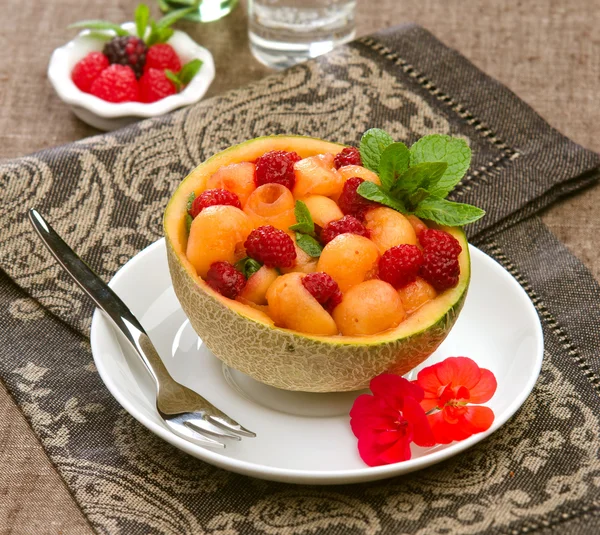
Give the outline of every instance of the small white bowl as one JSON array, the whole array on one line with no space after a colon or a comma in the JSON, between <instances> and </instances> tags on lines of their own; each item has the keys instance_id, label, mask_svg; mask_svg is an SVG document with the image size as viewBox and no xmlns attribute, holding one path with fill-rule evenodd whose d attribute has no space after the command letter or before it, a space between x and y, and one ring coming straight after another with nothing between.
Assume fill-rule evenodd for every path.
<instances>
[{"instance_id":1,"label":"small white bowl","mask_svg":"<svg viewBox=\"0 0 600 535\"><path fill-rule=\"evenodd\" d=\"M209 51L196 43L185 32L175 31L168 42L175 50L184 64L194 59L201 59L203 64L199 71L183 91L150 104L136 102L110 103L90 94L83 92L75 86L71 78L71 73L76 63L92 51L101 51L105 42L91 34L89 30L84 30L74 39L63 46L54 50L48 68L48 77L59 97L70 106L75 115L88 124L102 130L108 131L117 129L144 118L159 116L198 101L203 97L214 78L215 72L213 57ZM128 22L121 25L124 29L131 31L135 28L135 23Z\"/></svg>"}]
</instances>

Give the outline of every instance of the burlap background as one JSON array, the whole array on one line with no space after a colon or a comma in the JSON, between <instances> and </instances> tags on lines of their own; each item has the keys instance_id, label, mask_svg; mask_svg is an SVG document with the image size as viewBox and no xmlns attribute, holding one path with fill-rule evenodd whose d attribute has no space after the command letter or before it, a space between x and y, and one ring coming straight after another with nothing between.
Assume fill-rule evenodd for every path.
<instances>
[{"instance_id":1,"label":"burlap background","mask_svg":"<svg viewBox=\"0 0 600 535\"><path fill-rule=\"evenodd\" d=\"M457 0L443 3L430 0L416 3L381 0L376 11L368 3L359 1L359 34L408 20L415 20L431 30L446 43L455 47L485 71L505 83L566 135L590 148L600 151L598 94L597 84L600 77L600 40L594 32L600 21L600 6L597 1L558 2L538 0L520 3L505 1L472 2L467 5ZM44 3L31 0L17 3L13 0L3 10L0 37L3 53L0 71L0 157L13 157L95 133L91 129L78 122L54 95L45 78L45 67L50 50L65 40L67 34L63 29L69 22L91 16L91 4L66 0ZM0 533L34 534L53 533L90 533L89 528L31 432L3 388L0 394L0 460L4 468L0 474ZM252 61L247 50L243 8L231 16L213 25L185 27L197 40L212 49L217 63L218 75L210 94L215 94L263 76L268 71ZM588 266L598 279L600 275L600 258L593 244L600 225L595 207L600 199L600 188L596 187L555 207L545 215L545 222ZM109 0L94 7L94 16L124 20L133 9L135 1Z\"/></svg>"}]
</instances>

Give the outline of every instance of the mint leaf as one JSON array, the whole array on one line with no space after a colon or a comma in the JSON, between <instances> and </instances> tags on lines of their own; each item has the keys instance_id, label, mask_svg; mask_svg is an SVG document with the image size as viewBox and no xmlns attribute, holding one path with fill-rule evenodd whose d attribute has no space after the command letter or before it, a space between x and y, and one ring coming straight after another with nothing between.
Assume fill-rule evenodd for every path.
<instances>
[{"instance_id":1,"label":"mint leaf","mask_svg":"<svg viewBox=\"0 0 600 535\"><path fill-rule=\"evenodd\" d=\"M447 168L447 162L424 162L410 167L398 180L392 189L392 194L401 193L409 196L419 188L423 188L428 190L438 182L445 172Z\"/></svg>"},{"instance_id":2,"label":"mint leaf","mask_svg":"<svg viewBox=\"0 0 600 535\"><path fill-rule=\"evenodd\" d=\"M200 3L198 0L192 6L171 11L166 15L159 20L156 25L158 29L165 29L169 27L179 20L187 15L197 9Z\"/></svg>"},{"instance_id":3,"label":"mint leaf","mask_svg":"<svg viewBox=\"0 0 600 535\"><path fill-rule=\"evenodd\" d=\"M245 257L237 262L236 261L235 268L239 271L248 279L262 267L262 264L255 260L249 257Z\"/></svg>"},{"instance_id":4,"label":"mint leaf","mask_svg":"<svg viewBox=\"0 0 600 535\"><path fill-rule=\"evenodd\" d=\"M357 192L364 198L384 205L394 209L404 214L408 213L408 212L403 202L399 199L394 197L389 193L382 189L382 187L368 181L364 181L357 189Z\"/></svg>"},{"instance_id":5,"label":"mint leaf","mask_svg":"<svg viewBox=\"0 0 600 535\"><path fill-rule=\"evenodd\" d=\"M167 68L164 72L164 73L167 79L168 79L175 85L177 92L179 92L181 87L181 83L180 79L178 75L172 71L168 69Z\"/></svg>"},{"instance_id":6,"label":"mint leaf","mask_svg":"<svg viewBox=\"0 0 600 535\"><path fill-rule=\"evenodd\" d=\"M187 212L185 220L187 233L189 234L193 220L192 216L188 213Z\"/></svg>"},{"instance_id":7,"label":"mint leaf","mask_svg":"<svg viewBox=\"0 0 600 535\"><path fill-rule=\"evenodd\" d=\"M380 179L383 187L389 191L396 182L399 177L409 168L410 154L409 150L404 143L396 142L387 146L381 155L378 170Z\"/></svg>"},{"instance_id":8,"label":"mint leaf","mask_svg":"<svg viewBox=\"0 0 600 535\"><path fill-rule=\"evenodd\" d=\"M312 257L319 257L323 249L321 245L316 239L311 236L307 234L303 234L296 232L296 244L305 252Z\"/></svg>"},{"instance_id":9,"label":"mint leaf","mask_svg":"<svg viewBox=\"0 0 600 535\"><path fill-rule=\"evenodd\" d=\"M194 191L192 191L188 196L186 206L187 211L190 212L192 207L193 201L194 201L196 196Z\"/></svg>"},{"instance_id":10,"label":"mint leaf","mask_svg":"<svg viewBox=\"0 0 600 535\"><path fill-rule=\"evenodd\" d=\"M314 235L314 223L312 217L308 208L303 201L297 200L295 204L294 212L297 223L289 227L290 229L301 233Z\"/></svg>"},{"instance_id":11,"label":"mint leaf","mask_svg":"<svg viewBox=\"0 0 600 535\"><path fill-rule=\"evenodd\" d=\"M462 226L476 221L486 214L482 209L471 205L453 202L440 198L430 196L420 202L415 212L418 217L431 220L442 225L449 226Z\"/></svg>"},{"instance_id":12,"label":"mint leaf","mask_svg":"<svg viewBox=\"0 0 600 535\"><path fill-rule=\"evenodd\" d=\"M382 154L387 147L393 143L391 136L381 129L373 128L364 133L360 141L359 150L363 166L376 173L379 172L380 159Z\"/></svg>"},{"instance_id":13,"label":"mint leaf","mask_svg":"<svg viewBox=\"0 0 600 535\"><path fill-rule=\"evenodd\" d=\"M184 65L179 73L179 77L181 84L185 86L188 85L198 72L202 66L203 62L199 59L194 59Z\"/></svg>"},{"instance_id":14,"label":"mint leaf","mask_svg":"<svg viewBox=\"0 0 600 535\"><path fill-rule=\"evenodd\" d=\"M471 158L471 150L465 141L460 138L453 138L452 136L435 134L426 136L417 141L410 149L410 166L426 162L445 162L449 165L447 169L435 186L429 189L431 195L442 198L446 197L450 191L454 188L463 177L470 166Z\"/></svg>"},{"instance_id":15,"label":"mint leaf","mask_svg":"<svg viewBox=\"0 0 600 535\"><path fill-rule=\"evenodd\" d=\"M150 18L150 11L148 6L142 3L138 5L135 11L135 17L136 31L139 38L143 40L144 39L147 25Z\"/></svg>"},{"instance_id":16,"label":"mint leaf","mask_svg":"<svg viewBox=\"0 0 600 535\"><path fill-rule=\"evenodd\" d=\"M146 41L146 45L149 47L158 42L159 36L159 31L157 27L156 23L154 20L150 20L150 24L151 30Z\"/></svg>"},{"instance_id":17,"label":"mint leaf","mask_svg":"<svg viewBox=\"0 0 600 535\"><path fill-rule=\"evenodd\" d=\"M68 26L68 28L77 29L104 30L111 30L115 32L118 36L125 36L130 35L128 31L122 28L118 25L108 21L98 20L84 20L72 24Z\"/></svg>"},{"instance_id":18,"label":"mint leaf","mask_svg":"<svg viewBox=\"0 0 600 535\"><path fill-rule=\"evenodd\" d=\"M423 188L419 188L409 196L408 200L411 207L417 207L422 201L430 196L427 190Z\"/></svg>"}]
</instances>

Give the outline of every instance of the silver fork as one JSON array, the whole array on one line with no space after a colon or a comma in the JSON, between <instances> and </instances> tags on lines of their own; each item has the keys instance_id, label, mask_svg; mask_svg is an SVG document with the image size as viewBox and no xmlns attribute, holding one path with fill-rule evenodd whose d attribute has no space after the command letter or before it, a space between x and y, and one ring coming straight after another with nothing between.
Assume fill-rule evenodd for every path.
<instances>
[{"instance_id":1,"label":"silver fork","mask_svg":"<svg viewBox=\"0 0 600 535\"><path fill-rule=\"evenodd\" d=\"M168 372L150 339L137 319L123 302L79 257L62 239L36 210L30 209L28 213L31 223L43 242L61 266L106 315L112 323L124 336L143 363L156 384L156 408L165 425L176 435L198 445L225 448L225 444L217 439L241 440L241 437L256 437L254 433L243 427L197 393L175 381Z\"/></svg>"}]
</instances>

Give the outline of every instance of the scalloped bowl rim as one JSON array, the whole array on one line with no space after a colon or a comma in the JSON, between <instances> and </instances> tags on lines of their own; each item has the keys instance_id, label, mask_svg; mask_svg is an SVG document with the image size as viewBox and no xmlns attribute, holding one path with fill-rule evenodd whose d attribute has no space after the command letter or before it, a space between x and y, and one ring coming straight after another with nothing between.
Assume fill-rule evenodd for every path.
<instances>
[{"instance_id":1,"label":"scalloped bowl rim","mask_svg":"<svg viewBox=\"0 0 600 535\"><path fill-rule=\"evenodd\" d=\"M176 30L168 42L185 62L195 59L203 60L202 68L182 92L149 104L136 102L110 103L77 88L71 78L70 74L74 64L94 49L91 44L100 41L90 35L90 30L83 30L74 39L53 51L48 68L48 77L57 94L65 103L87 109L98 116L106 118L116 118L130 116L148 118L164 114L179 108L199 101L206 92L214 78L215 70L212 54L205 48L199 45L184 32ZM134 23L129 22L120 26L129 31L135 27Z\"/></svg>"}]
</instances>

